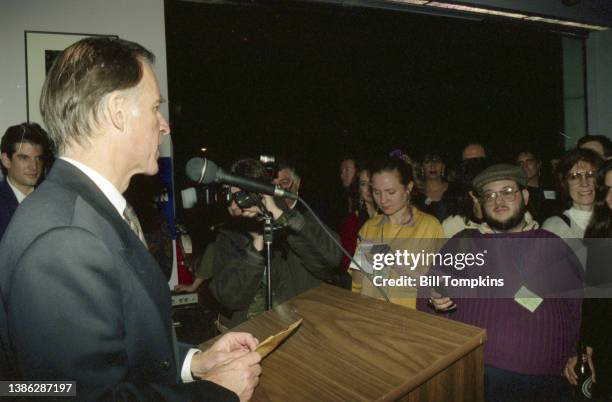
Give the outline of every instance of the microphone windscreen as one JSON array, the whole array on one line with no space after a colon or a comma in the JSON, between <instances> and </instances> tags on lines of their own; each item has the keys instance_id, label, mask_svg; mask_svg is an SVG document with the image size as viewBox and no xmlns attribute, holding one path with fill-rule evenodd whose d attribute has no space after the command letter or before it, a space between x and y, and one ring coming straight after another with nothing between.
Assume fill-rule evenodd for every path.
<instances>
[{"instance_id":1,"label":"microphone windscreen","mask_svg":"<svg viewBox=\"0 0 612 402\"><path fill-rule=\"evenodd\" d=\"M194 157L189 160L186 165L186 174L190 179L199 183L208 184L215 182L217 178L217 174L219 170L216 164L209 160L197 157Z\"/></svg>"},{"instance_id":2,"label":"microphone windscreen","mask_svg":"<svg viewBox=\"0 0 612 402\"><path fill-rule=\"evenodd\" d=\"M204 163L204 159L198 157L194 157L189 160L186 165L186 175L192 180L197 182L201 182L203 174Z\"/></svg>"}]
</instances>

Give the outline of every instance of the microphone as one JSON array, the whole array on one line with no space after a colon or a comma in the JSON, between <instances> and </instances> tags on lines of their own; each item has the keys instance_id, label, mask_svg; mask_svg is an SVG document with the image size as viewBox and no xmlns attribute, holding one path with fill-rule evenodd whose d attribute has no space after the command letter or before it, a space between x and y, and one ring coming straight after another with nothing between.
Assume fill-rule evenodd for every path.
<instances>
[{"instance_id":1,"label":"microphone","mask_svg":"<svg viewBox=\"0 0 612 402\"><path fill-rule=\"evenodd\" d=\"M215 183L223 183L238 187L244 190L256 193L269 195L297 200L298 195L274 185L270 184L254 179L234 175L226 173L223 169L219 168L214 162L204 158L194 157L189 160L186 165L186 175L192 180L198 183L208 184Z\"/></svg>"}]
</instances>

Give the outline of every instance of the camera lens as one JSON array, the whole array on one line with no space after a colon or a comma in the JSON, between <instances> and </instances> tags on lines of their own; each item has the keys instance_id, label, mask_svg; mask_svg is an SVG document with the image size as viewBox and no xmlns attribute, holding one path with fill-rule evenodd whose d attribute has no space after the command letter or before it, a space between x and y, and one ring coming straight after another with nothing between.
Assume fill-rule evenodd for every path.
<instances>
[{"instance_id":1,"label":"camera lens","mask_svg":"<svg viewBox=\"0 0 612 402\"><path fill-rule=\"evenodd\" d=\"M247 192L241 190L241 191L237 192L233 194L233 198L241 209L246 209L251 207L257 205L256 195Z\"/></svg>"}]
</instances>

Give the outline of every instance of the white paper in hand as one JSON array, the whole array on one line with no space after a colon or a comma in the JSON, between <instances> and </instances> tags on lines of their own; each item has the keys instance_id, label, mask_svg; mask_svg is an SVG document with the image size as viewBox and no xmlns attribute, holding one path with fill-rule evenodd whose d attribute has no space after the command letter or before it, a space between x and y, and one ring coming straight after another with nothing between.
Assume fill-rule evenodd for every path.
<instances>
[{"instance_id":1,"label":"white paper in hand","mask_svg":"<svg viewBox=\"0 0 612 402\"><path fill-rule=\"evenodd\" d=\"M361 266L362 271L367 273L372 274L374 270L373 270L371 258L371 250L374 244L370 241L362 241L355 251L354 258ZM350 266L349 264L349 269L360 270L360 268L352 260Z\"/></svg>"}]
</instances>

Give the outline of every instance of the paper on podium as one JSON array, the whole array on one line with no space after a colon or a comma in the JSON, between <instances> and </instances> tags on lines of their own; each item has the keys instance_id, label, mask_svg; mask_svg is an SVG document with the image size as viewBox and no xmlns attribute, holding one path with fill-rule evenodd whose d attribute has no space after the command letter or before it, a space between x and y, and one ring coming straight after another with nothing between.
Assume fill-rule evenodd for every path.
<instances>
[{"instance_id":1,"label":"paper on podium","mask_svg":"<svg viewBox=\"0 0 612 402\"><path fill-rule=\"evenodd\" d=\"M303 318L301 318L292 324L286 329L274 335L270 336L258 345L255 351L260 355L262 359L266 357L269 354L278 346L292 333L297 329L303 321Z\"/></svg>"}]
</instances>

